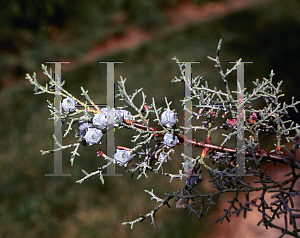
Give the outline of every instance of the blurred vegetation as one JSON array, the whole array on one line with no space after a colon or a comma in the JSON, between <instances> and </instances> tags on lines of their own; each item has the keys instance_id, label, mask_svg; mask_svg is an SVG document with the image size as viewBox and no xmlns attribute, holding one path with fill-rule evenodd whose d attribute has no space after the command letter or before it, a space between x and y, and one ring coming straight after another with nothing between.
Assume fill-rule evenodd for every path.
<instances>
[{"instance_id":1,"label":"blurred vegetation","mask_svg":"<svg viewBox=\"0 0 300 238\"><path fill-rule=\"evenodd\" d=\"M104 161L95 155L100 146L105 152L105 141L99 146L79 148L80 157L75 159L74 167L70 167L70 149L63 152L63 173L72 173L72 177L45 177L44 174L53 173L53 154L41 156L39 149L48 150L53 146L53 121L48 121L49 114L46 99L53 100L50 95L33 95L33 87L23 82L15 87L1 91L0 142L1 147L0 158L0 237L201 237L202 232L209 232L216 218L209 214L204 221L198 221L193 215L190 219L187 212L175 209L175 203L171 204L172 209L165 208L156 215L159 230L155 231L148 220L134 226L133 230L119 224L137 218L140 213L147 213L157 205L143 190L153 188L158 196L163 197L165 192L177 190L185 181L175 180L170 184L168 178L150 175L148 179L142 178L136 181L136 176L132 178L117 166L116 173L123 173L124 177L107 177L104 187L96 176L79 185L74 182L83 177L81 169L92 172ZM172 78L179 75L178 66L170 59L175 56L181 61L202 61L193 66L193 76L203 75L211 87L223 87L213 63L207 60L206 55L214 56L218 41L222 38L221 60L225 69L233 66L227 62L241 58L245 61L253 61L253 64L247 64L245 69L246 87L251 90L252 81L258 78L267 77L273 68L275 73L274 82L284 81L282 89L287 96L281 100L290 101L292 95L299 100L300 48L300 33L299 2L293 0L284 2L278 0L267 2L234 14L204 23L190 25L184 29L163 37L132 51L125 50L99 59L101 61L124 61L115 67L116 82L120 75L127 78L126 84L129 93L142 86L149 102L154 96L158 107L164 107L164 96L173 101L171 108L175 108L179 117L179 124L183 126L183 112L179 100L183 99L183 85L169 83ZM108 20L122 9L129 12L130 20L145 27L154 22L160 23L161 8L177 6L177 1L166 0L148 1L136 5L134 1L94 1L88 4L60 1L29 2L27 4L7 2L0 15L1 21L6 23L0 39L1 44L6 46L1 52L1 79L11 64L19 64L21 74L41 70L39 66L52 56L68 60L78 57L88 48L90 40L99 39L117 30L114 25L107 25ZM89 90L89 94L97 103L105 103L106 91L106 65L95 63L62 73L66 89L74 95L80 98L80 85ZM48 30L50 23L66 29L67 44L52 42ZM132 143L128 139L131 133L123 129L120 131L116 130L116 145L132 147ZM180 154L183 150L182 146L170 161L167 171L178 171L182 161ZM230 79L232 88L236 87L236 77L233 73ZM66 144L73 142L72 135L62 141ZM292 118L299 123L299 117L292 113ZM153 14L145 10L140 9L152 9L149 5L153 7ZM204 140L200 135L195 135L197 139ZM116 106L121 105L116 98ZM201 151L195 149L193 153Z\"/></svg>"},{"instance_id":2,"label":"blurred vegetation","mask_svg":"<svg viewBox=\"0 0 300 238\"><path fill-rule=\"evenodd\" d=\"M0 59L0 79L8 73L14 77L18 77L23 76L26 72L34 70L34 65L44 60L46 54L48 59L75 59L91 49L92 44L97 41L98 43L106 39L111 36L121 37L126 30L128 25L133 24L146 30L160 29L165 26L166 20L162 11L176 6L183 0L141 0L137 2L136 0L122 0L100 1L95 0L81 1L61 0L39 1L38 2L30 0L22 1L7 1L3 0L0 12L1 29L0 42L0 53L2 56ZM193 0L200 5L208 1L207 0Z\"/></svg>"}]
</instances>

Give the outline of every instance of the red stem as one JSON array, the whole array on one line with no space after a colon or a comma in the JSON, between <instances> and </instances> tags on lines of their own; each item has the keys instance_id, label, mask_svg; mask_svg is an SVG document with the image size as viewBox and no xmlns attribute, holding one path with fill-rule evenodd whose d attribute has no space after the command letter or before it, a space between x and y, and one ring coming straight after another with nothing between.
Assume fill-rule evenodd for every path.
<instances>
[{"instance_id":1,"label":"red stem","mask_svg":"<svg viewBox=\"0 0 300 238\"><path fill-rule=\"evenodd\" d=\"M178 135L179 140L179 144L186 143L186 144L190 144L194 147L197 147L206 148L213 151L219 151L224 152L235 153L237 149L221 146L215 145L210 143L210 138L206 138L206 142L196 141L198 140L194 139L191 140L186 138L181 134ZM264 156L263 160L269 160L280 163L286 164L286 163L283 158L287 156L275 153L271 153L266 150L262 149L259 145L258 149L255 153L256 157L258 158L262 156L263 155ZM143 130L147 130L147 128L143 123L139 123L135 121L132 122L134 122L134 126L138 128ZM155 128L148 124L150 130L153 131L157 131L157 127L155 127ZM125 120L125 124L131 125L131 124L130 120ZM247 151L246 151L244 156L251 155L251 152ZM300 161L295 159L294 162L298 165L300 165ZM156 134L154 136L164 137L164 134ZM278 152L278 147L277 150Z\"/></svg>"}]
</instances>

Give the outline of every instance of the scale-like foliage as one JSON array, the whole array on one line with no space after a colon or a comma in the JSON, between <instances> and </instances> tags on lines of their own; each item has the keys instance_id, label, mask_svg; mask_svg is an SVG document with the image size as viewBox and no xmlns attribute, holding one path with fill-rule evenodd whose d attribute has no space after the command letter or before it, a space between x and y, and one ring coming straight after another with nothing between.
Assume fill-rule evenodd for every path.
<instances>
[{"instance_id":1,"label":"scale-like foliage","mask_svg":"<svg viewBox=\"0 0 300 238\"><path fill-rule=\"evenodd\" d=\"M190 79L185 76L185 64L174 58L178 64L181 74L180 78L175 77L172 82L184 82L193 94L182 101L183 106L187 100L199 101L196 106L197 112L184 108L192 116L186 120L196 118L202 122L202 126L192 126L188 128L176 125L177 119L176 112L170 109L170 103L165 97L166 109L156 108L154 97L151 103L147 103L145 95L142 88L129 95L125 87L125 80L121 77L118 83L119 94L115 96L124 101L124 105L115 111L114 126L120 128L127 128L135 131L132 141L137 145L133 148L126 148L118 145L118 150L113 158L109 157L99 149L96 156L101 156L108 162L93 173L88 173L83 170L85 177L76 182L80 183L94 175L98 175L104 184L102 173L110 164L115 163L126 168L128 172L133 173L138 172L138 179L150 172L170 177L170 182L175 178L185 178L186 182L179 191L168 193L163 199L156 196L153 191L145 191L160 204L155 209L133 221L122 223L132 226L150 216L152 225L156 228L155 219L155 213L162 207L166 205L170 207L169 202L175 200L177 208L188 209L190 214L194 213L201 220L220 196L225 193L232 193L233 198L228 201L228 208L224 210L224 215L215 221L223 223L224 217L228 222L232 213L238 215L242 212L245 219L248 211L252 211L251 205L261 213L261 219L257 225L263 224L267 228L275 228L281 230L282 236L288 234L299 238L297 220L300 216L299 209L294 208L294 201L300 194L294 187L299 175L300 162L296 156L296 151L299 146L299 125L290 120L284 120L288 114L287 109L294 108L297 112L296 105L300 103L292 100L292 104L280 103L279 99L282 95L280 90L281 82L276 86L271 83L274 75L272 70L269 79L255 80L253 92L244 92L244 90L231 90L226 77L236 69L241 60L237 61L235 65L224 73L219 59L221 44L220 40L215 58L207 57L214 61L225 86L224 90L215 88L211 89L201 76ZM74 125L78 122L80 132L75 132L78 139L77 143L64 146L60 144L58 149L41 152L44 154L75 146L71 159L72 165L79 146L87 144L87 130L91 135L92 145L102 143L89 132L95 127L101 134L106 133L105 124L102 129L95 121L107 122L108 111L99 108L90 98L85 90L81 88L82 94L93 108L89 107L87 102L83 103L61 87L61 97L67 98L74 104L82 105L83 109L77 108L60 112L49 102L49 109L54 121L59 115L63 122L70 120L69 126L64 135L68 134ZM256 187L244 181L244 177L238 174L237 152L236 148L226 147L226 143L239 134L238 125L241 118L238 110L239 105L243 105L243 129L246 135L243 149L245 157L245 172L252 174ZM164 172L163 168L170 159L170 153L175 151L176 145L190 144L195 147L203 148L201 155L193 158L183 154L183 170L173 174ZM264 160L275 164L280 163L289 167L291 171L285 175L286 180L280 181L274 180L269 173L261 169L261 164ZM46 66L42 66L44 73L50 78L50 83L44 87L37 82L35 75L31 76L27 74L30 83L34 85L36 94L45 93L56 94L54 87L56 84ZM203 180L201 175L203 168L209 172L211 185L217 190L213 193L203 194L197 191ZM261 133L276 137L276 143L274 149L270 151L264 150L260 144L259 137ZM183 130L203 130L207 133L206 142L187 139L183 134ZM227 134L220 145L211 144L211 138L221 130L226 130ZM226 165L224 170L209 167L206 162L212 159L214 164ZM265 103L265 108L253 108L253 101L263 99ZM133 101L140 91L143 99L141 105L137 106ZM285 227L275 226L274 220L284 217ZM151 119L150 115L154 116L162 129L151 126ZM260 195L250 200L250 192L260 192ZM282 138L294 144L289 150ZM266 198L267 193L272 193L272 203L268 202ZM243 204L237 199L244 195L246 200ZM136 113L131 113L124 108L130 108ZM149 145L151 141L155 141L154 146ZM100 118L98 113L103 113Z\"/></svg>"}]
</instances>

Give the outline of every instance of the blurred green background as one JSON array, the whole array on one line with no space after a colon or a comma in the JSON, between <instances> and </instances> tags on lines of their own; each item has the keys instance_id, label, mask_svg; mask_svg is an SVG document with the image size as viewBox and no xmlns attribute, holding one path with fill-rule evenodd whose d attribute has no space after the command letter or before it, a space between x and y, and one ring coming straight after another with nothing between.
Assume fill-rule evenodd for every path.
<instances>
[{"instance_id":1,"label":"blurred green background","mask_svg":"<svg viewBox=\"0 0 300 238\"><path fill-rule=\"evenodd\" d=\"M183 125L183 114L180 100L183 99L183 84L169 82L175 76L181 76L178 67L172 57L176 56L181 61L202 61L193 66L193 76L203 75L211 87L224 88L212 61L207 60L206 56L214 56L219 39L224 39L220 55L224 70L233 66L227 62L241 58L245 61L253 61L253 64L246 64L245 75L247 88L251 90L253 79L267 77L272 68L275 72L274 83L284 80L282 89L286 96L282 99L290 103L292 95L299 100L300 48L300 2L295 0L283 1L278 0L258 1L242 10L203 21L186 23L183 27L169 31L169 23L164 11L175 10L185 4L194 3L198 6L214 3L222 6L232 4L237 1L194 1L164 0L146 1L128 0L72 2L67 0L49 1L27 1L3 1L3 6L0 11L1 32L0 39L0 108L1 112L0 143L1 147L0 158L0 237L204 237L209 237L209 233L217 217L212 216L213 210L205 217L205 221L198 221L195 216L188 218L188 212L175 209L175 204L171 203L172 209L163 208L156 214L156 220L159 230L155 231L149 219L135 225L132 231L129 226L121 226L122 221L131 221L148 212L158 205L143 191L153 189L156 195L163 198L165 193L179 190L184 181L176 180L169 184L169 179L149 173L149 178L136 179L136 175L132 178L121 168L116 168L117 173L123 173L124 177L107 177L103 186L97 177L92 177L80 185L74 182L84 177L81 169L92 172L105 162L95 155L99 147L105 151L105 139L101 146L85 147L81 146L73 167L69 166L70 150L63 151L63 173L72 173L72 177L45 177L44 174L53 173L53 154L41 156L39 149L48 150L53 147L53 121L49 121L49 113L46 100L54 100L50 95L33 95L33 87L24 78L26 73L38 72L38 81L44 85L48 81L42 76L40 65L46 61L57 60L77 61L92 50L95 45L99 45L112 37L122 38L126 32L127 26L134 25L155 37L150 41L146 41L134 49L124 49L99 57L95 61L68 69L73 64L63 65L63 78L66 82L65 89L77 97L83 99L80 95L80 85L89 90L90 97L97 103L106 103L106 64L98 64L98 61L124 61L115 67L115 81L121 76L127 78L126 85L129 94L137 88L143 87L149 105L153 96L158 107L165 107L164 96L174 103L170 106L178 112L179 125ZM181 166L183 148L176 148L176 153L164 171L176 173ZM134 147L129 139L132 133L123 129L120 131L116 130L116 145ZM231 88L236 87L236 74L229 76ZM63 140L64 144L72 143L75 139L70 135ZM299 117L292 111L291 118L299 123ZM197 134L195 138L204 140L204 134ZM199 187L204 192L209 192L207 186ZM116 98L116 107L121 105ZM216 135L215 144L220 140ZM202 152L195 149L194 154Z\"/></svg>"}]
</instances>

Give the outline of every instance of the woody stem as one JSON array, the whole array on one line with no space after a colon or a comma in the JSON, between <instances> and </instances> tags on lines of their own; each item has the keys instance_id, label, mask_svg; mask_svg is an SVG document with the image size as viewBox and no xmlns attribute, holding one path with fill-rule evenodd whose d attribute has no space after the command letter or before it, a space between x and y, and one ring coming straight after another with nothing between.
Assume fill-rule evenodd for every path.
<instances>
[{"instance_id":1,"label":"woody stem","mask_svg":"<svg viewBox=\"0 0 300 238\"><path fill-rule=\"evenodd\" d=\"M179 144L186 143L186 144L190 144L194 147L196 147L207 148L208 150L224 152L232 153L236 153L236 148L233 148L216 145L212 144L209 142L204 142L198 141L195 139L190 140L190 139L185 138L183 134L178 134L180 135L177 135L179 139ZM284 157L286 156L274 153L269 153L268 151L261 149L259 149L259 150L255 152L255 156L259 159L262 155L263 156L263 160L272 160L270 161L286 164ZM135 121L134 122L134 126L138 128L143 130L147 130L147 128L143 123L139 123ZM298 166L300 166L300 161L295 159L296 160L290 160L292 163L292 161ZM150 130L153 131L157 131L157 128L151 127L153 126L148 125ZM248 156L252 155L250 151L245 151L245 156ZM163 138L164 134L156 134L153 136L159 136ZM126 121L126 124L130 125L130 121Z\"/></svg>"}]
</instances>

